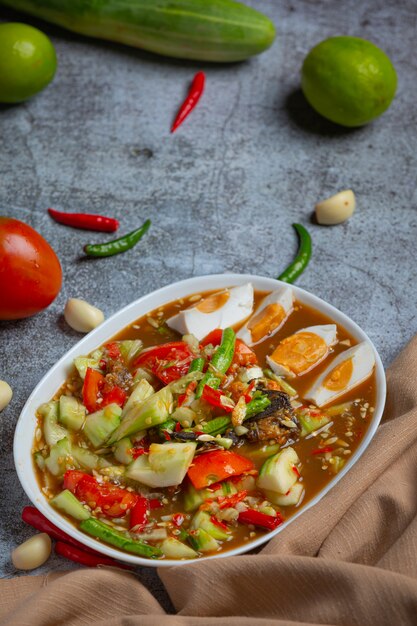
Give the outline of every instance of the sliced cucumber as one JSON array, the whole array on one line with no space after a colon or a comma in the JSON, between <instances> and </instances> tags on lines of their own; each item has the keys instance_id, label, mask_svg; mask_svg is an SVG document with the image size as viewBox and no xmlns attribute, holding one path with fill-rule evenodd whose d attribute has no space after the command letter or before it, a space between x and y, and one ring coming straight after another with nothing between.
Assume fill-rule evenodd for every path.
<instances>
[{"instance_id":1,"label":"sliced cucumber","mask_svg":"<svg viewBox=\"0 0 417 626\"><path fill-rule=\"evenodd\" d=\"M213 538L221 541L228 540L229 534L222 529L211 521L209 514L203 511L199 511L193 518L190 525L190 530L196 530L200 528L207 532Z\"/></svg>"},{"instance_id":2,"label":"sliced cucumber","mask_svg":"<svg viewBox=\"0 0 417 626\"><path fill-rule=\"evenodd\" d=\"M128 466L126 474L127 478L135 480L147 486L159 488L181 484L190 465L194 456L196 445L195 441L185 443L151 444L148 455L143 455L139 457Z\"/></svg>"},{"instance_id":3,"label":"sliced cucumber","mask_svg":"<svg viewBox=\"0 0 417 626\"><path fill-rule=\"evenodd\" d=\"M117 461L125 465L129 465L133 461L132 450L133 445L131 440L129 437L125 437L116 443L113 450L114 451L114 455Z\"/></svg>"},{"instance_id":4,"label":"sliced cucumber","mask_svg":"<svg viewBox=\"0 0 417 626\"><path fill-rule=\"evenodd\" d=\"M59 424L58 423L58 417L59 405L58 401L51 401L40 406L38 410L39 414L43 417L43 431L46 443L50 446L54 445L60 440L68 436L68 431Z\"/></svg>"},{"instance_id":5,"label":"sliced cucumber","mask_svg":"<svg viewBox=\"0 0 417 626\"><path fill-rule=\"evenodd\" d=\"M122 340L119 345L120 351L126 363L129 364L139 353L143 347L143 342L140 340Z\"/></svg>"},{"instance_id":6,"label":"sliced cucumber","mask_svg":"<svg viewBox=\"0 0 417 626\"><path fill-rule=\"evenodd\" d=\"M267 499L273 504L280 506L293 506L297 505L301 498L304 491L304 487L300 482L296 482L289 490L286 494L279 494L275 492L267 490L264 490L264 493Z\"/></svg>"},{"instance_id":7,"label":"sliced cucumber","mask_svg":"<svg viewBox=\"0 0 417 626\"><path fill-rule=\"evenodd\" d=\"M184 500L184 510L187 512L191 512L197 509L205 500L215 499L222 496L228 496L237 493L237 487L230 481L223 481L219 488L213 491L207 488L199 490L196 490L191 483L188 483L183 496Z\"/></svg>"},{"instance_id":8,"label":"sliced cucumber","mask_svg":"<svg viewBox=\"0 0 417 626\"><path fill-rule=\"evenodd\" d=\"M126 417L130 411L137 407L149 397L154 394L154 389L150 383L145 379L141 379L135 386L124 407L122 413L122 420Z\"/></svg>"},{"instance_id":9,"label":"sliced cucumber","mask_svg":"<svg viewBox=\"0 0 417 626\"><path fill-rule=\"evenodd\" d=\"M38 468L42 471L45 469L45 457L43 456L41 451L38 451L34 453L33 457L36 464Z\"/></svg>"},{"instance_id":10,"label":"sliced cucumber","mask_svg":"<svg viewBox=\"0 0 417 626\"><path fill-rule=\"evenodd\" d=\"M85 356L76 357L74 360L74 364L82 380L84 380L86 374L87 368L95 369L101 372L100 364L99 364L103 354L101 350L96 350L89 357Z\"/></svg>"},{"instance_id":11,"label":"sliced cucumber","mask_svg":"<svg viewBox=\"0 0 417 626\"><path fill-rule=\"evenodd\" d=\"M208 552L212 552L217 551L220 545L216 539L204 530L202 528L198 528L198 529L190 531L188 538L188 540L191 545L195 550L203 553Z\"/></svg>"},{"instance_id":12,"label":"sliced cucumber","mask_svg":"<svg viewBox=\"0 0 417 626\"><path fill-rule=\"evenodd\" d=\"M322 415L319 417L314 417L310 415L304 411L297 412L297 417L302 427L301 436L304 437L312 432L321 428L327 424L331 421L331 417L327 415Z\"/></svg>"},{"instance_id":13,"label":"sliced cucumber","mask_svg":"<svg viewBox=\"0 0 417 626\"><path fill-rule=\"evenodd\" d=\"M111 445L125 437L133 434L138 431L154 427L164 422L168 417L171 411L173 402L173 394L167 386L158 391L139 404L135 405L126 413L120 425L111 436L108 444Z\"/></svg>"},{"instance_id":14,"label":"sliced cucumber","mask_svg":"<svg viewBox=\"0 0 417 626\"><path fill-rule=\"evenodd\" d=\"M71 448L73 457L80 465L82 467L86 469L99 469L102 458L87 448L79 446L73 444Z\"/></svg>"},{"instance_id":15,"label":"sliced cucumber","mask_svg":"<svg viewBox=\"0 0 417 626\"><path fill-rule=\"evenodd\" d=\"M67 469L79 468L78 464L72 455L71 444L68 438L63 438L51 447L50 454L45 461L46 468L56 477L61 478Z\"/></svg>"},{"instance_id":16,"label":"sliced cucumber","mask_svg":"<svg viewBox=\"0 0 417 626\"><path fill-rule=\"evenodd\" d=\"M51 505L63 512L67 514L74 519L79 520L83 520L88 519L91 515L77 498L70 491L66 489L53 498L50 502Z\"/></svg>"},{"instance_id":17,"label":"sliced cucumber","mask_svg":"<svg viewBox=\"0 0 417 626\"><path fill-rule=\"evenodd\" d=\"M80 430L84 423L86 414L86 409L76 398L71 396L61 395L59 399L59 414L58 418L60 423L70 430L75 431Z\"/></svg>"},{"instance_id":18,"label":"sliced cucumber","mask_svg":"<svg viewBox=\"0 0 417 626\"><path fill-rule=\"evenodd\" d=\"M264 490L273 491L279 494L286 494L289 490L297 481L297 475L293 467L299 463L299 459L295 450L291 447L287 447L275 455L265 461L260 471L257 483L258 487Z\"/></svg>"},{"instance_id":19,"label":"sliced cucumber","mask_svg":"<svg viewBox=\"0 0 417 626\"><path fill-rule=\"evenodd\" d=\"M100 410L87 416L85 423L83 432L95 448L101 447L120 424L122 409L117 404L113 403Z\"/></svg>"},{"instance_id":20,"label":"sliced cucumber","mask_svg":"<svg viewBox=\"0 0 417 626\"><path fill-rule=\"evenodd\" d=\"M191 548L180 541L172 537L169 537L160 544L160 548L165 556L168 558L177 559L190 559L198 557L198 554Z\"/></svg>"}]
</instances>

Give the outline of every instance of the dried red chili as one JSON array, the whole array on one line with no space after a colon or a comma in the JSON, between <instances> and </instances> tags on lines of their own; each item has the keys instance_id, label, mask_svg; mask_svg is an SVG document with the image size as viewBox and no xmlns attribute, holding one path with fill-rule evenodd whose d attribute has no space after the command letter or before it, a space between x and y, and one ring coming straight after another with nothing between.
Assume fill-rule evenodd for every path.
<instances>
[{"instance_id":1,"label":"dried red chili","mask_svg":"<svg viewBox=\"0 0 417 626\"><path fill-rule=\"evenodd\" d=\"M186 98L180 108L171 128L171 134L177 129L196 106L204 90L205 80L205 73L201 71L195 75Z\"/></svg>"}]
</instances>

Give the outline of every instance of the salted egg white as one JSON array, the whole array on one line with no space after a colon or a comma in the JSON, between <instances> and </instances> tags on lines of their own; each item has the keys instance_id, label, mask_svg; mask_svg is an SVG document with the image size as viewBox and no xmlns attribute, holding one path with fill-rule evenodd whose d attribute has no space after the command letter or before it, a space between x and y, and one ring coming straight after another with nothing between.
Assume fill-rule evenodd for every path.
<instances>
[{"instance_id":1,"label":"salted egg white","mask_svg":"<svg viewBox=\"0 0 417 626\"><path fill-rule=\"evenodd\" d=\"M244 320L252 313L254 301L254 291L251 282L241 286L225 289L216 293L212 294L201 300L195 305L180 312L166 321L167 325L181 334L193 334L198 340L202 340L205 336L213 330L219 328L223 329L227 327L233 326Z\"/></svg>"},{"instance_id":2,"label":"salted egg white","mask_svg":"<svg viewBox=\"0 0 417 626\"><path fill-rule=\"evenodd\" d=\"M289 287L283 287L267 295L261 302L259 306L251 317L238 333L237 336L250 346L254 345L275 334L283 325L293 310L294 297L293 290Z\"/></svg>"},{"instance_id":3,"label":"salted egg white","mask_svg":"<svg viewBox=\"0 0 417 626\"><path fill-rule=\"evenodd\" d=\"M307 399L313 401L319 408L338 398L352 389L364 381L372 374L375 364L375 359L374 352L370 344L365 341L343 352L333 359L329 365L303 397Z\"/></svg>"},{"instance_id":4,"label":"salted egg white","mask_svg":"<svg viewBox=\"0 0 417 626\"><path fill-rule=\"evenodd\" d=\"M317 325L301 329L292 335L283 339L278 345L270 356L267 356L267 361L270 367L276 374L291 377L300 376L308 372L326 358L332 345L336 344L337 336L337 328L335 324L329 324L325 325Z\"/></svg>"}]
</instances>

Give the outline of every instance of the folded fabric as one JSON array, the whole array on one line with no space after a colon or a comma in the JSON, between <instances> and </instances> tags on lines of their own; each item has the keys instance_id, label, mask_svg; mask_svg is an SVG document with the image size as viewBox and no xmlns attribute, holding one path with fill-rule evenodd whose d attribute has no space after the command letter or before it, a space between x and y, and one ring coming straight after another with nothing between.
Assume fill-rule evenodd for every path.
<instances>
[{"instance_id":1,"label":"folded fabric","mask_svg":"<svg viewBox=\"0 0 417 626\"><path fill-rule=\"evenodd\" d=\"M90 625L117 626L139 624L143 626L185 626L191 624L210 626L226 623L231 626L308 625L321 624L343 626L416 626L417 620L417 336L388 369L388 398L383 422L370 446L360 460L329 494L272 540L259 553L195 563L158 570L176 611L177 615L167 615L158 602L133 574L107 568L96 570L81 569L65 574L21 577L0 582L0 623L9 626Z\"/></svg>"}]
</instances>

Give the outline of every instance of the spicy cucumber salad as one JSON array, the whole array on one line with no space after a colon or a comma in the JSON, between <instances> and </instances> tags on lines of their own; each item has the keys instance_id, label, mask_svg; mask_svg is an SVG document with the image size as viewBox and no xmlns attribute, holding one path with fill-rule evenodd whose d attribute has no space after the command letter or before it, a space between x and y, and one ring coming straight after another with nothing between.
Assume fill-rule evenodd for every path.
<instances>
[{"instance_id":1,"label":"spicy cucumber salad","mask_svg":"<svg viewBox=\"0 0 417 626\"><path fill-rule=\"evenodd\" d=\"M146 315L89 355L76 357L72 373L53 399L39 407L33 453L39 483L50 504L84 533L129 554L152 559L193 559L232 549L277 528L330 481L360 443L373 410L375 398L374 356L368 343L357 343L344 329L319 312L295 300L291 287L286 286L269 293L254 291L250 284L196 295L169 303Z\"/></svg>"}]
</instances>

